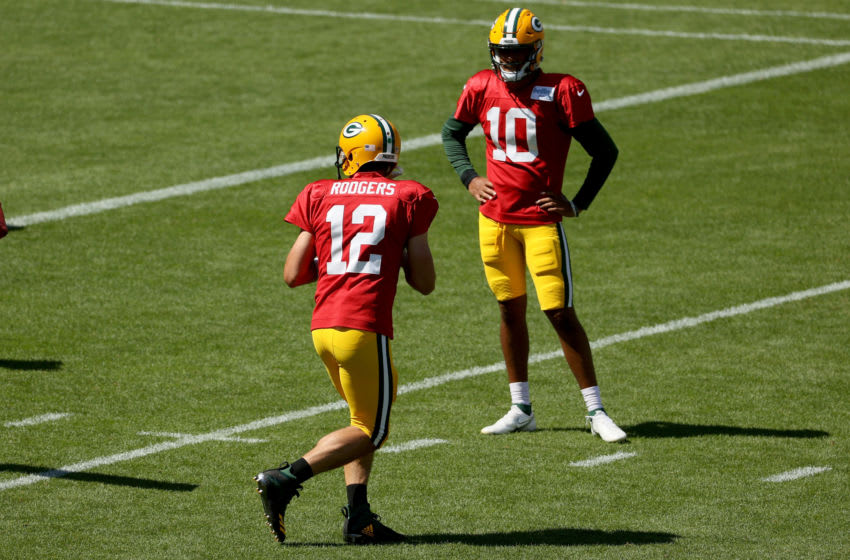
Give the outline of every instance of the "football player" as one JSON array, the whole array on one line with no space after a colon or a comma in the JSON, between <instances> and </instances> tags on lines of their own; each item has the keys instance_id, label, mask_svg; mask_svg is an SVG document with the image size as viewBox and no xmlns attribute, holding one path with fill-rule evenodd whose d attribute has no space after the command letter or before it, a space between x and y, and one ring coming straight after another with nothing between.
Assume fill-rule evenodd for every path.
<instances>
[{"instance_id":1,"label":"football player","mask_svg":"<svg viewBox=\"0 0 850 560\"><path fill-rule=\"evenodd\" d=\"M587 210L611 172L619 151L604 127L595 116L586 84L572 75L542 72L544 29L539 19L528 9L512 8L499 15L489 33L489 48L492 68L475 73L466 83L454 113L443 126L442 137L446 155L465 186L479 204L479 244L487 281L499 304L501 319L500 336L509 382L512 405L505 416L480 431L489 435L537 429L528 389L529 338L526 320L526 266L530 273L542 309L557 333L567 362L578 383L587 408L586 421L594 434L609 442L623 441L627 436L604 411L588 339L574 309L570 255L561 219L576 218ZM592 158L584 181L574 197L568 198L561 192L566 159L573 138ZM466 137L480 123L486 136L487 175L479 175L470 161L466 147Z\"/></svg>"},{"instance_id":2,"label":"football player","mask_svg":"<svg viewBox=\"0 0 850 560\"><path fill-rule=\"evenodd\" d=\"M3 238L8 232L7 224L6 224L4 216L2 209L2 205L0 205L0 238Z\"/></svg>"},{"instance_id":3,"label":"football player","mask_svg":"<svg viewBox=\"0 0 850 560\"><path fill-rule=\"evenodd\" d=\"M390 340L393 336L392 308L401 269L408 284L426 296L435 288L435 270L426 234L439 207L431 190L414 180L397 180L401 138L392 123L377 114L362 114L347 122L341 132L337 149L338 180L321 180L308 184L297 197L285 220L301 229L285 260L284 281L291 287L317 281L311 328L314 345L337 391L349 405L350 424L321 438L312 449L290 464L261 472L255 477L269 527L279 543L285 540L284 516L288 504L311 476L343 466L349 504L344 508L343 534L345 542L359 544L402 541L405 537L382 524L371 510L366 494L374 453L386 441L389 431L390 415L397 388L397 372L392 360Z\"/></svg>"}]
</instances>

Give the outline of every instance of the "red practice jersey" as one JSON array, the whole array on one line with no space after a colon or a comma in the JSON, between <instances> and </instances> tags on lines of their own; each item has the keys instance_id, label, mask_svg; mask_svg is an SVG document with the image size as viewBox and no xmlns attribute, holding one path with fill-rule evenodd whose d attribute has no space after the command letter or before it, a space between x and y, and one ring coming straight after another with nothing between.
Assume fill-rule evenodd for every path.
<instances>
[{"instance_id":1,"label":"red practice jersey","mask_svg":"<svg viewBox=\"0 0 850 560\"><path fill-rule=\"evenodd\" d=\"M0 204L0 238L4 237L8 232L7 225L5 221L4 215L2 210L2 206Z\"/></svg>"},{"instance_id":2,"label":"red practice jersey","mask_svg":"<svg viewBox=\"0 0 850 560\"><path fill-rule=\"evenodd\" d=\"M594 118L590 96L584 84L572 75L541 73L531 83L515 89L504 82L491 70L484 70L474 75L467 81L458 103L454 118L470 124L481 124L486 138L487 164L487 176L493 183L498 196L480 207L481 214L499 222L517 224L547 224L561 221L561 216L541 210L536 204L542 192L561 193L565 165L572 137L568 130Z\"/></svg>"},{"instance_id":3,"label":"red practice jersey","mask_svg":"<svg viewBox=\"0 0 850 560\"><path fill-rule=\"evenodd\" d=\"M438 208L437 200L430 189L415 181L389 179L375 172L361 172L348 179L318 181L307 185L299 195L285 220L314 235L319 270L311 328L352 328L380 333L392 338L392 309L397 287L403 249L410 238L427 232Z\"/></svg>"}]
</instances>

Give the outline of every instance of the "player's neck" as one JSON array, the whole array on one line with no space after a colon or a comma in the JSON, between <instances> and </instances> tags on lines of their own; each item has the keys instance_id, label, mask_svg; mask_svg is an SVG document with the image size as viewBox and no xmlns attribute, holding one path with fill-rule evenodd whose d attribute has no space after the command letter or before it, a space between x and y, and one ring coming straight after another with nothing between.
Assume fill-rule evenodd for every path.
<instances>
[{"instance_id":1,"label":"player's neck","mask_svg":"<svg viewBox=\"0 0 850 560\"><path fill-rule=\"evenodd\" d=\"M537 69L521 80L514 82L505 82L508 89L512 91L518 91L524 89L537 80L541 73L541 69Z\"/></svg>"}]
</instances>

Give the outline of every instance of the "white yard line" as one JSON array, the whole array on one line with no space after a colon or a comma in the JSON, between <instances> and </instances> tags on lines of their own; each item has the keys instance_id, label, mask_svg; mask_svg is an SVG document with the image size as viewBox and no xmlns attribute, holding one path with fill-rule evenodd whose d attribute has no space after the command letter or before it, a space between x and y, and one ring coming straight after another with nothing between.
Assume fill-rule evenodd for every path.
<instances>
[{"instance_id":1,"label":"white yard line","mask_svg":"<svg viewBox=\"0 0 850 560\"><path fill-rule=\"evenodd\" d=\"M448 441L443 439L438 439L424 439L412 440L404 443L382 447L378 452L389 453L398 453L432 446L442 444L448 443Z\"/></svg>"},{"instance_id":2,"label":"white yard line","mask_svg":"<svg viewBox=\"0 0 850 560\"><path fill-rule=\"evenodd\" d=\"M793 292L784 296L767 298L750 303L707 313L699 316L683 318L610 336L591 342L591 348L597 349L616 344L659 334L672 332L694 327L723 318L727 318L750 313L755 311L845 290L850 289L850 280L847 280L803 291ZM555 358L561 355L561 350L548 353L542 353L530 357L530 362L542 361Z\"/></svg>"},{"instance_id":3,"label":"white yard line","mask_svg":"<svg viewBox=\"0 0 850 560\"><path fill-rule=\"evenodd\" d=\"M51 478L58 478L74 472L80 472L103 466L131 460L209 441L216 441L241 433L270 427L334 410L344 409L348 405L341 400L322 405L265 418L248 423L197 435L188 435L166 442L72 464L56 469L0 482L0 491L28 485ZM843 290L850 289L850 280L812 289L757 301L694 317L681 319L604 338L590 345L597 348L691 327L718 319L730 317ZM505 369L503 362L488 366L471 368L434 377L401 386L398 392L402 394L434 387L453 381L469 378ZM530 356L530 362L538 362L562 356L560 351Z\"/></svg>"},{"instance_id":4,"label":"white yard line","mask_svg":"<svg viewBox=\"0 0 850 560\"><path fill-rule=\"evenodd\" d=\"M20 427L31 426L43 423L50 422L71 416L71 413L49 413L15 421L9 421L4 423L4 427Z\"/></svg>"},{"instance_id":5,"label":"white yard line","mask_svg":"<svg viewBox=\"0 0 850 560\"><path fill-rule=\"evenodd\" d=\"M568 465L575 467L593 467L621 460L633 457L638 454L634 452L618 452L610 455L599 456L585 460L572 462Z\"/></svg>"},{"instance_id":6,"label":"white yard line","mask_svg":"<svg viewBox=\"0 0 850 560\"><path fill-rule=\"evenodd\" d=\"M716 8L696 6L681 6L649 4L596 2L571 0L536 0L536 3L561 6L616 9L630 11L671 12L696 13L723 15L763 17L781 17L850 20L850 14L823 12L809 12L793 10L767 10L724 8ZM477 1L493 3L493 0L479 0Z\"/></svg>"},{"instance_id":7,"label":"white yard line","mask_svg":"<svg viewBox=\"0 0 850 560\"><path fill-rule=\"evenodd\" d=\"M136 433L139 435L172 438L178 439L192 437L192 434L188 434L176 432L161 432L141 431ZM214 441L247 443L266 443L269 441L265 439L249 438L244 438L232 436L233 437L220 437Z\"/></svg>"},{"instance_id":8,"label":"white yard line","mask_svg":"<svg viewBox=\"0 0 850 560\"><path fill-rule=\"evenodd\" d=\"M257 6L208 2L191 2L176 0L102 0L109 3L144 5L214 10L220 10L246 12L258 12L282 15L337 18L438 24L442 25L449 24L482 27L492 27L493 20L470 20L450 18L362 12L346 12L327 10L303 9L278 6ZM794 44L811 44L829 46L850 46L849 40L761 35L710 33L695 33L641 29L562 25L548 23L544 26L549 30L558 30L583 33L595 33L679 38L705 40L720 40L766 42L774 42Z\"/></svg>"},{"instance_id":9,"label":"white yard line","mask_svg":"<svg viewBox=\"0 0 850 560\"><path fill-rule=\"evenodd\" d=\"M850 40L784 36L741 34L734 34L711 32L702 32L698 33L667 30L660 30L629 28L613 28L588 26L546 25L546 28L575 32L620 35L632 35L648 37L707 40L756 42L843 47L850 45Z\"/></svg>"},{"instance_id":10,"label":"white yard line","mask_svg":"<svg viewBox=\"0 0 850 560\"><path fill-rule=\"evenodd\" d=\"M727 76L705 81L662 89L647 93L624 97L608 101L603 101L595 107L597 111L617 109L705 93L717 90L776 78L789 76L847 64L850 60L850 52L830 55L806 61L796 62L749 72Z\"/></svg>"},{"instance_id":11,"label":"white yard line","mask_svg":"<svg viewBox=\"0 0 850 560\"><path fill-rule=\"evenodd\" d=\"M818 467L810 466L792 470L764 478L761 480L767 482L786 482L812 476L832 470L831 467Z\"/></svg>"},{"instance_id":12,"label":"white yard line","mask_svg":"<svg viewBox=\"0 0 850 560\"><path fill-rule=\"evenodd\" d=\"M301 172L333 167L333 157L329 155L276 166L219 177L87 203L77 204L58 209L15 217L7 217L7 223L12 226L23 227L48 222L58 221L77 216L89 215L142 203L151 202L213 190L232 187L267 179L281 177ZM850 62L850 52L848 52L729 76L608 100L595 104L595 112L600 112L649 104L671 99L701 94L725 88L843 65ZM406 152L441 144L441 134L433 134L406 141L404 148ZM474 134L481 135L480 127L475 129Z\"/></svg>"}]
</instances>

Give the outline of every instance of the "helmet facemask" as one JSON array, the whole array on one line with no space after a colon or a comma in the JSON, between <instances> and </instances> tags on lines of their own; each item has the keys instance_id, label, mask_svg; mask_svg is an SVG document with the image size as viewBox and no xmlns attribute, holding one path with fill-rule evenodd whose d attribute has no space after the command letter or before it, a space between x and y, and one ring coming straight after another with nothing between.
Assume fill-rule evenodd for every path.
<instances>
[{"instance_id":1,"label":"helmet facemask","mask_svg":"<svg viewBox=\"0 0 850 560\"><path fill-rule=\"evenodd\" d=\"M504 82L514 82L521 81L539 67L538 54L542 49L542 40L537 44L529 46L501 45L490 44L490 55L493 68Z\"/></svg>"}]
</instances>

